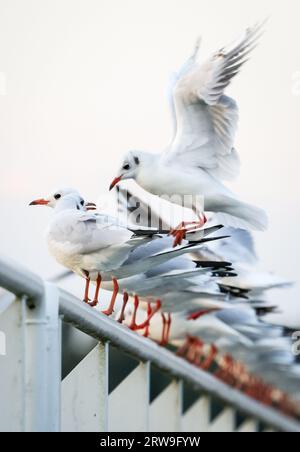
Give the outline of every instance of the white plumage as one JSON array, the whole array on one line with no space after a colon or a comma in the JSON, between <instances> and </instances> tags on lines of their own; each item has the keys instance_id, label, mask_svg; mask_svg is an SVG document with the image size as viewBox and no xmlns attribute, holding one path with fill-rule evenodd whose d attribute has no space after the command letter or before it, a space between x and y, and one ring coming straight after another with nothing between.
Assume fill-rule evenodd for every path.
<instances>
[{"instance_id":1,"label":"white plumage","mask_svg":"<svg viewBox=\"0 0 300 452\"><path fill-rule=\"evenodd\" d=\"M238 120L238 110L236 102L223 93L246 60L246 57L256 44L257 40L261 33L261 24L247 30L240 39L230 46L221 49L200 65L197 61L199 46L198 41L193 54L174 78L171 90L172 102L172 110L174 114L175 133L172 141L162 154L155 154L139 151L130 151L124 161L118 177L112 183L112 187L122 180L133 179L148 192L161 197L168 196L171 202L190 208L200 217L203 211L222 213L222 224L247 229L264 230L267 226L266 214L260 209L238 199L221 181L237 177L239 170L239 157L234 147L234 143Z\"/></svg>"}]
</instances>

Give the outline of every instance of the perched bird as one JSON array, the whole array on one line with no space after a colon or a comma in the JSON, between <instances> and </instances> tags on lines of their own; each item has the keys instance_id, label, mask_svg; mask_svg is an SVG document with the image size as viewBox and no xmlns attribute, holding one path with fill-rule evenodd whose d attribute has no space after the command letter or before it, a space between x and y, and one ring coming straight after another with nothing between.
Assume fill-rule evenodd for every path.
<instances>
[{"instance_id":1,"label":"perched bird","mask_svg":"<svg viewBox=\"0 0 300 452\"><path fill-rule=\"evenodd\" d=\"M242 229L230 227L223 227L222 232L225 236L229 236L231 240L212 241L205 243L196 253L192 252L190 257L198 267L215 264L214 276L218 276L219 267L222 271L222 265L226 268L229 261L234 269L235 276L219 271L220 277L219 283L223 291L235 296L246 297L251 301L256 302L262 301L263 310L267 310L267 306L264 302L266 293L272 289L276 289L289 287L292 283L269 272L256 269L258 266L258 259L255 248L254 240L250 231ZM123 187L117 187L117 199L118 215L125 222L129 217L132 223L135 219L137 224L144 227L148 227L152 224L163 226L168 230L173 226L167 222L165 218L162 218L161 212L157 211L157 206L152 206L149 201L145 193L135 193L134 189L127 189ZM215 224L215 215L213 215L207 224L208 226Z\"/></svg>"},{"instance_id":2,"label":"perched bird","mask_svg":"<svg viewBox=\"0 0 300 452\"><path fill-rule=\"evenodd\" d=\"M193 210L199 219L191 227L203 226L206 220L204 211L222 214L222 224L246 229L264 230L267 226L267 219L264 211L238 199L222 182L237 176L239 169L239 158L234 146L234 142L238 119L238 109L235 101L223 94L225 90L246 60L247 55L255 46L262 30L261 24L246 30L242 37L233 44L214 53L208 60L198 64L197 60L199 45L197 44L195 51L176 76L171 90L176 129L173 140L161 155L140 151L131 151L126 155L119 173L110 186L110 190L122 180L133 179L148 192L167 199L171 202ZM174 231L175 238L174 246L180 243L190 224L184 221Z\"/></svg>"},{"instance_id":3,"label":"perched bird","mask_svg":"<svg viewBox=\"0 0 300 452\"><path fill-rule=\"evenodd\" d=\"M161 315L155 313L150 325L146 326L140 333L159 343L164 343L168 338L168 343L178 348L177 354L186 358L203 369L215 372L216 376L222 376L229 384L233 384L264 403L273 404L284 410L288 409L300 414L300 397L299 384L300 366L296 364L292 351L291 338L284 337L282 328L268 325L259 320L250 305L238 304L228 309L220 308L196 311L191 314L183 310L181 312ZM129 326L133 307L129 305L124 314L124 323ZM140 323L147 317L146 308L138 310L137 319ZM168 319L167 326L164 317Z\"/></svg>"},{"instance_id":4,"label":"perched bird","mask_svg":"<svg viewBox=\"0 0 300 452\"><path fill-rule=\"evenodd\" d=\"M118 280L119 288L121 293L134 297L134 309L132 314L131 329L141 329L144 325L149 323L155 313L158 311L170 313L184 311L188 310L211 309L231 307L226 301L227 297L218 285L216 276L214 274L216 264L207 262L205 267L198 268L196 264L186 256L181 256L154 267L148 271ZM140 303L145 302L149 305L156 303L156 310L150 309L148 317L142 325L136 324L136 317ZM231 268L226 267L218 263L219 272L223 272L224 276L235 276ZM119 319L122 323L128 299L126 296L126 301L123 305ZM112 291L111 282L106 282L101 287Z\"/></svg>"},{"instance_id":5,"label":"perched bird","mask_svg":"<svg viewBox=\"0 0 300 452\"><path fill-rule=\"evenodd\" d=\"M222 309L220 303L219 308L199 309L191 314L183 308L181 312L177 312L165 313L165 316L171 315L171 320L168 333L168 343L177 347L182 346L187 337L196 337L206 345L210 345L214 344L217 348L218 342L222 348L222 343L228 345L227 339L245 346L250 346L253 342L215 316L217 311ZM152 321L144 331L140 328L139 333L144 335L157 342L163 342L166 335L163 315L155 313ZM137 311L137 319L142 325L147 317L145 305L141 305L141 309ZM124 323L130 325L133 307L129 304L124 313Z\"/></svg>"},{"instance_id":6,"label":"perched bird","mask_svg":"<svg viewBox=\"0 0 300 452\"><path fill-rule=\"evenodd\" d=\"M195 231L192 235L193 243L186 242L177 250L172 249L172 239L161 231L150 229L129 228L119 223L116 218L102 214L86 211L87 208L94 208L94 204L86 202L76 190L68 189L59 190L46 198L40 198L30 203L30 205L46 205L54 208L54 213L47 232L48 249L58 262L70 270L85 278L86 282L84 297L84 302L89 303L89 289L91 280L96 282L95 296L91 304L93 306L97 305L101 284L105 281L113 281L113 293L110 305L104 313L108 315L112 313L114 305L119 289L118 279L125 278L148 271L153 268L179 256L190 253L192 249L197 249L210 239L205 236L221 227L214 227L209 230L199 232L199 237Z\"/></svg>"}]
</instances>

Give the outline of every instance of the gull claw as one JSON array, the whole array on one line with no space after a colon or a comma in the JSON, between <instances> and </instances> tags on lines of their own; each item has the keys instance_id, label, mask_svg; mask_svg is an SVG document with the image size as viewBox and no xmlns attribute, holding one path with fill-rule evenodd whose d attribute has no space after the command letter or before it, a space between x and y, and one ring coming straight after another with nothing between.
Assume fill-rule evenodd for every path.
<instances>
[{"instance_id":1,"label":"gull claw","mask_svg":"<svg viewBox=\"0 0 300 452\"><path fill-rule=\"evenodd\" d=\"M103 312L101 313L107 316L113 315L111 314L115 311L113 310L108 309L100 312Z\"/></svg>"},{"instance_id":2,"label":"gull claw","mask_svg":"<svg viewBox=\"0 0 300 452\"><path fill-rule=\"evenodd\" d=\"M185 229L180 229L182 230L173 231L175 232L171 234L174 235L175 238L173 243L173 247L174 249L177 245L181 245L183 240L187 237L186 236L187 230Z\"/></svg>"},{"instance_id":3,"label":"gull claw","mask_svg":"<svg viewBox=\"0 0 300 452\"><path fill-rule=\"evenodd\" d=\"M85 299L83 299L83 302L87 304L90 304L88 303L92 300L89 298Z\"/></svg>"},{"instance_id":4,"label":"gull claw","mask_svg":"<svg viewBox=\"0 0 300 452\"><path fill-rule=\"evenodd\" d=\"M88 304L92 307L93 307L97 306L98 302L98 300L94 300L90 303Z\"/></svg>"}]
</instances>

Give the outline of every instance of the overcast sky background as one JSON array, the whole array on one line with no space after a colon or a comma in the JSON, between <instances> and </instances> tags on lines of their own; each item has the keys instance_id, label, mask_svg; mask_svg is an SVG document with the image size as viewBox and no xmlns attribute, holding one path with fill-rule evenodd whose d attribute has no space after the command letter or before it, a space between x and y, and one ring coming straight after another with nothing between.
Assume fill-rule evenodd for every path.
<instances>
[{"instance_id":1,"label":"overcast sky background","mask_svg":"<svg viewBox=\"0 0 300 452\"><path fill-rule=\"evenodd\" d=\"M52 211L46 208L28 208L29 201L65 186L75 186L90 200L98 199L101 193L107 195L107 188L119 165L122 156L127 149L133 148L160 151L170 139L171 123L166 96L166 89L170 73L180 66L190 52L196 37L203 35L202 54L206 55L231 41L246 27L270 15L270 19L260 45L228 91L240 104L240 123L236 144L242 160L242 173L233 188L241 197L266 209L270 219L269 232L255 236L262 267L299 282L299 244L300 210L299 196L300 70L300 4L299 0L146 0L0 0L0 191L1 219L0 226L1 254L10 256L45 277L53 276L60 269L48 254L43 234ZM274 299L293 305L293 315L300 317L299 284L294 289L277 294Z\"/></svg>"}]
</instances>

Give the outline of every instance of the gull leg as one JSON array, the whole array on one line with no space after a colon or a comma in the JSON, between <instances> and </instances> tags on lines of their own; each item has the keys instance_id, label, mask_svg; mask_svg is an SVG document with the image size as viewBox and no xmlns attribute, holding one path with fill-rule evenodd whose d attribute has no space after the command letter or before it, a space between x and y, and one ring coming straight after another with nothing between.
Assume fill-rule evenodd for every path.
<instances>
[{"instance_id":1,"label":"gull leg","mask_svg":"<svg viewBox=\"0 0 300 452\"><path fill-rule=\"evenodd\" d=\"M111 300L109 306L107 310L102 311L102 313L108 316L110 316L113 312L114 307L119 290L119 288L118 281L114 278L113 277L114 288Z\"/></svg>"},{"instance_id":2,"label":"gull leg","mask_svg":"<svg viewBox=\"0 0 300 452\"><path fill-rule=\"evenodd\" d=\"M194 346L195 348L195 356L193 361L194 365L198 366L200 367L202 362L203 354L203 350L204 344L200 341L199 343L197 339Z\"/></svg>"},{"instance_id":3,"label":"gull leg","mask_svg":"<svg viewBox=\"0 0 300 452\"><path fill-rule=\"evenodd\" d=\"M149 319L152 313L151 303L148 303L147 308L147 319L148 321L146 326L145 328L144 337L148 337L149 335L149 329L150 325L149 322L148 318Z\"/></svg>"},{"instance_id":4,"label":"gull leg","mask_svg":"<svg viewBox=\"0 0 300 452\"><path fill-rule=\"evenodd\" d=\"M134 297L134 309L130 326L129 327L130 329L135 330L137 329L136 318L136 316L139 304L139 298L136 294Z\"/></svg>"},{"instance_id":5,"label":"gull leg","mask_svg":"<svg viewBox=\"0 0 300 452\"><path fill-rule=\"evenodd\" d=\"M156 305L156 307L152 310L151 311L147 318L142 324L136 325L136 328L134 329L140 330L138 329L143 329L151 324L150 323L150 322L153 317L161 308L161 301L159 300L157 300ZM148 305L149 307L149 304Z\"/></svg>"},{"instance_id":6,"label":"gull leg","mask_svg":"<svg viewBox=\"0 0 300 452\"><path fill-rule=\"evenodd\" d=\"M173 248L174 248L179 245L181 245L182 241L186 238L187 229L182 229L177 231L174 237L175 237L173 244Z\"/></svg>"},{"instance_id":7,"label":"gull leg","mask_svg":"<svg viewBox=\"0 0 300 452\"><path fill-rule=\"evenodd\" d=\"M235 386L236 389L243 390L244 386L247 386L249 379L249 375L245 367L242 363L238 362L237 363L239 378Z\"/></svg>"},{"instance_id":8,"label":"gull leg","mask_svg":"<svg viewBox=\"0 0 300 452\"><path fill-rule=\"evenodd\" d=\"M196 343L195 338L191 337L190 340L190 344L188 350L187 349L186 359L191 362L194 362L197 357L198 360L200 351L199 349L199 345Z\"/></svg>"},{"instance_id":9,"label":"gull leg","mask_svg":"<svg viewBox=\"0 0 300 452\"><path fill-rule=\"evenodd\" d=\"M164 344L165 346L165 335L167 323L166 317L165 317L164 313L161 313L162 321L163 325L162 326L162 337L160 343L159 341L159 345L163 346Z\"/></svg>"},{"instance_id":10,"label":"gull leg","mask_svg":"<svg viewBox=\"0 0 300 452\"><path fill-rule=\"evenodd\" d=\"M89 272L85 271L84 271L86 282L84 296L83 302L88 303L89 303L89 291L90 281Z\"/></svg>"},{"instance_id":11,"label":"gull leg","mask_svg":"<svg viewBox=\"0 0 300 452\"><path fill-rule=\"evenodd\" d=\"M197 229L202 227L208 221L204 213L203 216L199 216L199 221L182 222L173 230L171 230L171 234L175 237L174 241L173 246L174 247L181 244L182 240L186 238L186 233ZM186 227L189 226L191 227Z\"/></svg>"},{"instance_id":12,"label":"gull leg","mask_svg":"<svg viewBox=\"0 0 300 452\"><path fill-rule=\"evenodd\" d=\"M190 346L187 353L186 357L188 361L192 362L198 365L200 365L202 356L203 356L203 348L204 344L203 343L199 338L193 337L192 337L190 341Z\"/></svg>"},{"instance_id":13,"label":"gull leg","mask_svg":"<svg viewBox=\"0 0 300 452\"><path fill-rule=\"evenodd\" d=\"M184 357L188 351L190 346L192 343L192 337L190 336L186 336L186 339L182 345L177 349L176 354L177 356L181 356Z\"/></svg>"},{"instance_id":14,"label":"gull leg","mask_svg":"<svg viewBox=\"0 0 300 452\"><path fill-rule=\"evenodd\" d=\"M127 303L129 299L129 296L127 292L124 292L123 297L123 303L119 319L117 320L120 324L121 323L125 320L125 315L124 315Z\"/></svg>"},{"instance_id":15,"label":"gull leg","mask_svg":"<svg viewBox=\"0 0 300 452\"><path fill-rule=\"evenodd\" d=\"M167 321L165 336L165 343L167 344L169 343L170 335L171 326L172 320L170 312L169 314L168 312Z\"/></svg>"},{"instance_id":16,"label":"gull leg","mask_svg":"<svg viewBox=\"0 0 300 452\"><path fill-rule=\"evenodd\" d=\"M199 222L197 221L193 221L185 222L183 221L173 229L171 229L170 234L174 236L176 236L176 233L179 231L183 230L187 231L189 229L191 230L196 229L196 225L198 228ZM192 225L194 226L187 228L187 226L191 226Z\"/></svg>"},{"instance_id":17,"label":"gull leg","mask_svg":"<svg viewBox=\"0 0 300 452\"><path fill-rule=\"evenodd\" d=\"M98 304L99 294L100 289L101 285L102 279L100 274L99 273L96 282L96 287L95 292L94 299L91 304L89 305L93 307L97 305Z\"/></svg>"},{"instance_id":18,"label":"gull leg","mask_svg":"<svg viewBox=\"0 0 300 452\"><path fill-rule=\"evenodd\" d=\"M225 355L224 360L225 360L225 364L224 371L225 372L223 380L224 381L229 384L231 385L235 383L234 370L234 366L235 364L233 358L229 355Z\"/></svg>"},{"instance_id":19,"label":"gull leg","mask_svg":"<svg viewBox=\"0 0 300 452\"><path fill-rule=\"evenodd\" d=\"M218 353L218 351L217 347L213 344L211 346L210 352L207 357L201 365L201 368L204 370L208 370L211 366L215 358Z\"/></svg>"}]
</instances>

